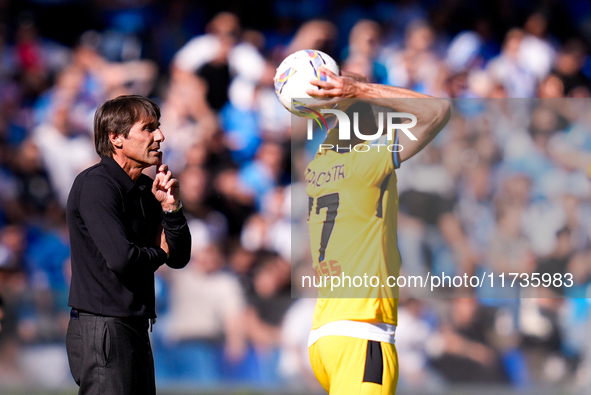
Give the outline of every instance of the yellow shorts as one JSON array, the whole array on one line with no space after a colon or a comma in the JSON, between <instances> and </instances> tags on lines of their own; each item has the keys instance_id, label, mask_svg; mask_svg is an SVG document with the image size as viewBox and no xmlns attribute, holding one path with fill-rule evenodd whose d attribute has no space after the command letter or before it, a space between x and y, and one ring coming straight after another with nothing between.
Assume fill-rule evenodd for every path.
<instances>
[{"instance_id":1,"label":"yellow shorts","mask_svg":"<svg viewBox=\"0 0 591 395\"><path fill-rule=\"evenodd\" d=\"M394 344L379 342L344 336L323 336L309 348L309 354L312 367L317 379L326 391L331 395L395 395L399 372L397 353Z\"/></svg>"}]
</instances>

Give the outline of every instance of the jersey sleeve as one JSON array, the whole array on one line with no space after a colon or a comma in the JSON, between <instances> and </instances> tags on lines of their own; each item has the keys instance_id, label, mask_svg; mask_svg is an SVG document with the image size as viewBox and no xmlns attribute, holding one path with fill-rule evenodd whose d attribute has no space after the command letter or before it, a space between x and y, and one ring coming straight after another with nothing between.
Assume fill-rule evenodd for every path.
<instances>
[{"instance_id":1,"label":"jersey sleeve","mask_svg":"<svg viewBox=\"0 0 591 395\"><path fill-rule=\"evenodd\" d=\"M352 173L361 178L366 184L375 186L381 184L385 177L389 175L393 170L400 167L400 160L398 140L398 131L396 131L394 141L379 140L375 143L367 142L356 147L350 152Z\"/></svg>"}]
</instances>

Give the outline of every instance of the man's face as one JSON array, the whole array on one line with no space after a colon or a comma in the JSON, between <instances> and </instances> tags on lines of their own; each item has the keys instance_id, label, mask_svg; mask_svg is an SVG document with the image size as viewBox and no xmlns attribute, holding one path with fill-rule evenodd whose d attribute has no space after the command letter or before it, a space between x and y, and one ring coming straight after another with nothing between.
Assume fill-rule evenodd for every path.
<instances>
[{"instance_id":1,"label":"man's face","mask_svg":"<svg viewBox=\"0 0 591 395\"><path fill-rule=\"evenodd\" d=\"M140 121L135 123L130 130L127 138L122 137L122 155L129 160L137 163L142 167L146 168L158 164L162 154L160 150L160 145L164 140L164 136L159 128L161 124L157 121L151 122Z\"/></svg>"}]
</instances>

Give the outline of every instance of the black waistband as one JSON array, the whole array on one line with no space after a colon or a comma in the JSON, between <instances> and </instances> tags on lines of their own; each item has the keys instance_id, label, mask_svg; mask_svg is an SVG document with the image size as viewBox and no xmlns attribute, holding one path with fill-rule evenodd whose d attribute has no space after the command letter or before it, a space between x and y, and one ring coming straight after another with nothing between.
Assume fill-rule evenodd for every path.
<instances>
[{"instance_id":1,"label":"black waistband","mask_svg":"<svg viewBox=\"0 0 591 395\"><path fill-rule=\"evenodd\" d=\"M70 317L73 318L79 318L80 315L85 315L101 317L114 318L125 320L128 321L126 320L137 322L149 322L150 320L155 323L156 319L152 319L145 317L119 317L102 315L89 312L73 308L72 308L70 313Z\"/></svg>"}]
</instances>

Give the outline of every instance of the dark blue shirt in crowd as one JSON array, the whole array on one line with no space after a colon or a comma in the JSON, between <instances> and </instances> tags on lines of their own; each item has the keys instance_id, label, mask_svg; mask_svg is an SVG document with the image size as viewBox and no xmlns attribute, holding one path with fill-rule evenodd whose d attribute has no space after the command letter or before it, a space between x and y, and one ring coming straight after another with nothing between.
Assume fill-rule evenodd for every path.
<instances>
[{"instance_id":1,"label":"dark blue shirt in crowd","mask_svg":"<svg viewBox=\"0 0 591 395\"><path fill-rule=\"evenodd\" d=\"M78 175L71 189L67 205L67 219L70 237L72 278L68 305L76 309L98 315L118 317L136 317L155 318L154 272L164 263L173 268L183 268L190 260L191 236L182 210L175 213L165 214L151 191L153 180L142 173L135 183L115 160L105 156L101 162ZM170 252L168 259L164 250L157 247L163 227Z\"/></svg>"}]
</instances>

